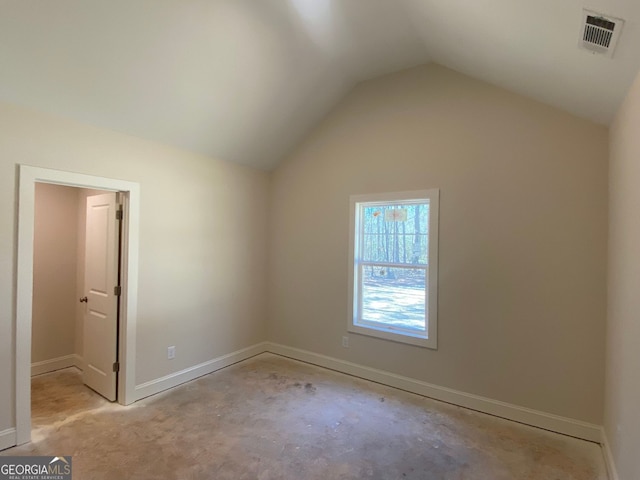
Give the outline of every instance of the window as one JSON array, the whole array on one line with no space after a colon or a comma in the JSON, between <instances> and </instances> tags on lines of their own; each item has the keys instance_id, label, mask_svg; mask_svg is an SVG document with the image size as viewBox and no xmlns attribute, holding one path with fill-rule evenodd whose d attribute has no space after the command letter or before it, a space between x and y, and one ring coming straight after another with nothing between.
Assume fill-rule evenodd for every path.
<instances>
[{"instance_id":1,"label":"window","mask_svg":"<svg viewBox=\"0 0 640 480\"><path fill-rule=\"evenodd\" d=\"M437 348L437 261L439 189L371 195L351 196L350 275L350 314L348 331L431 348Z\"/></svg>"}]
</instances>

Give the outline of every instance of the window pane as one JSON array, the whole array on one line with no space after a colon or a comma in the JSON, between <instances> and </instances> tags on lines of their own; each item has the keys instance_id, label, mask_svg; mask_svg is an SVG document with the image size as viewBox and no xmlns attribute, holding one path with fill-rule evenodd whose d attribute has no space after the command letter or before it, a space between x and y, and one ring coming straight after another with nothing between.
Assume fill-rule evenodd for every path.
<instances>
[{"instance_id":1,"label":"window pane","mask_svg":"<svg viewBox=\"0 0 640 480\"><path fill-rule=\"evenodd\" d=\"M362 266L362 320L366 322L374 322L409 330L425 331L425 277L426 273L425 269L403 268L391 268L376 266Z\"/></svg>"},{"instance_id":2,"label":"window pane","mask_svg":"<svg viewBox=\"0 0 640 480\"><path fill-rule=\"evenodd\" d=\"M429 212L429 203L414 204L392 203L386 205L366 206L362 207L362 219L363 231L361 248L363 261L427 265Z\"/></svg>"}]
</instances>

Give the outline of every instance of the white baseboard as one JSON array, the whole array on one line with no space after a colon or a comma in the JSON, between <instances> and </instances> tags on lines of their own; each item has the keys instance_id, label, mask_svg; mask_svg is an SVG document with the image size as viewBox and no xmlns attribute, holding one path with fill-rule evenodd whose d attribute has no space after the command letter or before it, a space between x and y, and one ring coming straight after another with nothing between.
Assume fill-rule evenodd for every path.
<instances>
[{"instance_id":1,"label":"white baseboard","mask_svg":"<svg viewBox=\"0 0 640 480\"><path fill-rule=\"evenodd\" d=\"M463 407L533 426L602 444L606 462L610 473L611 480L618 480L607 439L601 426L569 418L547 413L436 385L316 353L269 342L263 342L142 384L135 387L135 396L137 400L150 396L267 351L273 353L376 382ZM83 358L77 355L69 355L56 359L32 364L32 375L43 373L76 365L80 370L84 368ZM0 448L3 444L3 436L15 437L15 429L11 429L0 432Z\"/></svg>"},{"instance_id":2,"label":"white baseboard","mask_svg":"<svg viewBox=\"0 0 640 480\"><path fill-rule=\"evenodd\" d=\"M263 342L258 344L251 346L188 368L142 384L135 387L135 396L137 400L156 394L215 371L267 351L267 342Z\"/></svg>"},{"instance_id":3,"label":"white baseboard","mask_svg":"<svg viewBox=\"0 0 640 480\"><path fill-rule=\"evenodd\" d=\"M74 366L80 370L83 371L85 370L85 364L84 359L81 355L75 354L74 357Z\"/></svg>"},{"instance_id":4,"label":"white baseboard","mask_svg":"<svg viewBox=\"0 0 640 480\"><path fill-rule=\"evenodd\" d=\"M31 376L39 375L66 368L76 365L76 355L72 354L39 362L35 362L31 364Z\"/></svg>"},{"instance_id":5,"label":"white baseboard","mask_svg":"<svg viewBox=\"0 0 640 480\"><path fill-rule=\"evenodd\" d=\"M603 426L601 430L601 445L603 453L604 459L608 474L609 480L619 480L619 478L610 446L606 432Z\"/></svg>"},{"instance_id":6,"label":"white baseboard","mask_svg":"<svg viewBox=\"0 0 640 480\"><path fill-rule=\"evenodd\" d=\"M264 352L269 352L372 381L463 407L555 432L572 436L601 444L610 480L619 480L606 434L601 426L569 418L547 413L436 385L312 352L269 342L263 342L142 384L135 387L135 399L139 400L179 385ZM81 369L85 368L83 358L77 355L71 355L47 361L32 364L32 374L43 373L74 365ZM14 427L0 432L0 450L16 445L16 432Z\"/></svg>"},{"instance_id":7,"label":"white baseboard","mask_svg":"<svg viewBox=\"0 0 640 480\"><path fill-rule=\"evenodd\" d=\"M417 380L311 352L273 343L269 343L266 349L270 352L386 385L481 412L552 431L599 443L603 440L600 426L503 402L431 384Z\"/></svg>"},{"instance_id":8,"label":"white baseboard","mask_svg":"<svg viewBox=\"0 0 640 480\"><path fill-rule=\"evenodd\" d=\"M16 428L11 428L0 431L0 451L14 446L17 444L16 432Z\"/></svg>"}]
</instances>

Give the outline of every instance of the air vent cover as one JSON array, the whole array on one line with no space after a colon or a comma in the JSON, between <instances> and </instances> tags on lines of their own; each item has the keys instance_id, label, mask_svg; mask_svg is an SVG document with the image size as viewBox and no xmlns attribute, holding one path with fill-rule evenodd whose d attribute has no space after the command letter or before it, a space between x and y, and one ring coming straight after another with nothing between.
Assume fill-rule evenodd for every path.
<instances>
[{"instance_id":1,"label":"air vent cover","mask_svg":"<svg viewBox=\"0 0 640 480\"><path fill-rule=\"evenodd\" d=\"M624 22L623 20L613 17L608 16L592 11L583 9L583 20L580 44L582 48L586 49L594 53L601 54L611 58L615 49L617 41L620 35Z\"/></svg>"}]
</instances>

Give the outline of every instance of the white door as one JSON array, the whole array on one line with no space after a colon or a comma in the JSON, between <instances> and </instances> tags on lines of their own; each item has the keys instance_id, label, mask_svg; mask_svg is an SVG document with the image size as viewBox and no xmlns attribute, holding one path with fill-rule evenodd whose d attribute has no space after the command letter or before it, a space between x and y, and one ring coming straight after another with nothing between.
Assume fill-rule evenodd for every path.
<instances>
[{"instance_id":1,"label":"white door","mask_svg":"<svg viewBox=\"0 0 640 480\"><path fill-rule=\"evenodd\" d=\"M117 320L118 298L115 291L118 280L118 242L119 228L117 216L117 208L116 192L87 197L86 214L86 239L84 297L80 300L86 302L85 306L83 343L85 366L83 380L85 384L109 400L115 402L117 377L114 366L117 359L117 341L118 329Z\"/></svg>"}]
</instances>

